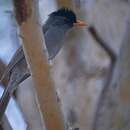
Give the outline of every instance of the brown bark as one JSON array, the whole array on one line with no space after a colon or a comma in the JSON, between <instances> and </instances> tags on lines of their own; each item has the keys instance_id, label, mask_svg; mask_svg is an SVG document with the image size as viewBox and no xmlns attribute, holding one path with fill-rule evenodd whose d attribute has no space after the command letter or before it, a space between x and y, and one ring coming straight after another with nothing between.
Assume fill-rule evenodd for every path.
<instances>
[{"instance_id":1,"label":"brown bark","mask_svg":"<svg viewBox=\"0 0 130 130\"><path fill-rule=\"evenodd\" d=\"M29 64L29 66L35 85L39 102L41 112L41 116L43 116L47 130L62 130L64 129L64 125L63 121L59 108L58 104L56 100L56 96L54 88L52 82L50 78L49 71L49 67L46 60L45 55L43 51L43 41L44 41L42 36L43 36L42 32L41 27L40 28L37 19L38 21L37 15L38 17L38 12L37 7L38 9L37 3L39 1L33 0L22 0L18 1L14 0L15 9L16 15L17 20L20 26L20 29L23 40L23 44L24 48L25 56Z\"/></svg>"}]
</instances>

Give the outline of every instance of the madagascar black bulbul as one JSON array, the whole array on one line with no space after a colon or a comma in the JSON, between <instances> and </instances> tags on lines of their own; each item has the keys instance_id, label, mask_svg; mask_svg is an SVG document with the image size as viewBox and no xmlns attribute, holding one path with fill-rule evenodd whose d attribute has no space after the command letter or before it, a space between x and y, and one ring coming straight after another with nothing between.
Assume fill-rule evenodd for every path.
<instances>
[{"instance_id":1,"label":"madagascar black bulbul","mask_svg":"<svg viewBox=\"0 0 130 130\"><path fill-rule=\"evenodd\" d=\"M61 8L61 9L51 13L43 26L43 30L45 41L46 46L49 58L48 59L50 60L54 58L61 48L63 44L63 42L66 32L68 32L68 30L75 26L86 26L86 24L85 23L78 20L77 19L75 13L71 10L65 8ZM0 120L2 118L9 101L11 96L18 85L21 82L31 75L27 66L27 65L22 47L20 47L16 52L12 59L8 65L3 76L1 80L1 85L4 80L4 79L8 77L9 79L9 81L0 101Z\"/></svg>"}]
</instances>

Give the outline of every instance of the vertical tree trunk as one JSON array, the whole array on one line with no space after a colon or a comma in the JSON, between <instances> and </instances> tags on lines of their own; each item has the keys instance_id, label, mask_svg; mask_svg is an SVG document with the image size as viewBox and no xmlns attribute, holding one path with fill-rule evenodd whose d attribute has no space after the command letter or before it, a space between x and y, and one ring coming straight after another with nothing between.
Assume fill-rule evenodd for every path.
<instances>
[{"instance_id":1,"label":"vertical tree trunk","mask_svg":"<svg viewBox=\"0 0 130 130\"><path fill-rule=\"evenodd\" d=\"M127 23L126 29L122 44L119 57L117 58L117 62L115 66L115 69L113 73L112 80L108 87L107 91L105 93L103 99L102 98L100 102L101 102L99 107L98 110L97 118L94 125L94 130L129 130L130 128L130 87L130 16L129 17ZM129 14L130 15L130 12Z\"/></svg>"},{"instance_id":2,"label":"vertical tree trunk","mask_svg":"<svg viewBox=\"0 0 130 130\"><path fill-rule=\"evenodd\" d=\"M41 111L41 115L43 116L47 130L62 130L64 129L64 125L62 117L56 100L56 96L54 88L51 80L50 79L49 71L49 67L46 60L45 55L43 51L43 35L41 27L39 27L38 20L37 15L38 17L38 1L36 0L18 0L20 1L14 0L15 9L16 17L18 24L19 24L22 37L25 55L26 58L29 64L29 67L35 84L38 98Z\"/></svg>"}]
</instances>

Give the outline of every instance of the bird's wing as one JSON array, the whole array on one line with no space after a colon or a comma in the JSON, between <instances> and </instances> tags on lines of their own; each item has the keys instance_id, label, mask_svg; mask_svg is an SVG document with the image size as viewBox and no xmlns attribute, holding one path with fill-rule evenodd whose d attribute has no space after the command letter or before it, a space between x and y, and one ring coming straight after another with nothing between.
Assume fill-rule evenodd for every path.
<instances>
[{"instance_id":1,"label":"bird's wing","mask_svg":"<svg viewBox=\"0 0 130 130\"><path fill-rule=\"evenodd\" d=\"M54 22L53 18L49 17L42 27L43 33L45 34L49 28Z\"/></svg>"},{"instance_id":2,"label":"bird's wing","mask_svg":"<svg viewBox=\"0 0 130 130\"><path fill-rule=\"evenodd\" d=\"M22 46L21 45L15 53L13 57L10 62L6 68L6 69L0 81L0 83L3 83L4 79L10 76L10 73L11 71L20 60L24 58L24 54Z\"/></svg>"},{"instance_id":3,"label":"bird's wing","mask_svg":"<svg viewBox=\"0 0 130 130\"><path fill-rule=\"evenodd\" d=\"M50 26L48 30L46 31L45 36L45 42L47 49L49 57L49 60L53 59L59 51L61 48L62 47L65 34L65 32L66 32L64 28L57 26Z\"/></svg>"}]
</instances>

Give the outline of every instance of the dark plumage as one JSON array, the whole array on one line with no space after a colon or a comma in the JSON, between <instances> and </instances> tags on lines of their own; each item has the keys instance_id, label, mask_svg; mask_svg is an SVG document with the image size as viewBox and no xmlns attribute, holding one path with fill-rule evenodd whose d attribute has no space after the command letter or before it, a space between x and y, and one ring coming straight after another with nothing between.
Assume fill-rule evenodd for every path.
<instances>
[{"instance_id":1,"label":"dark plumage","mask_svg":"<svg viewBox=\"0 0 130 130\"><path fill-rule=\"evenodd\" d=\"M51 13L50 16L58 16L63 17L67 20L65 21L69 21L67 22L71 24L76 23L76 18L77 20L75 13L71 10L67 8L62 8L56 11Z\"/></svg>"}]
</instances>

